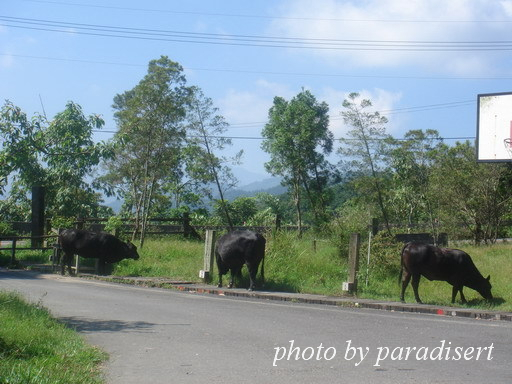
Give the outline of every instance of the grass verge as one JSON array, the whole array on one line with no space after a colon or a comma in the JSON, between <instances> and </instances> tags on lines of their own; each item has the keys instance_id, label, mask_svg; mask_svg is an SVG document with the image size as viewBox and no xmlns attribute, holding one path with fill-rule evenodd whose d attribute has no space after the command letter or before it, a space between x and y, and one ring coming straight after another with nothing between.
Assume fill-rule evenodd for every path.
<instances>
[{"instance_id":1,"label":"grass verge","mask_svg":"<svg viewBox=\"0 0 512 384\"><path fill-rule=\"evenodd\" d=\"M312 234L306 234L299 240L295 233L280 232L266 234L267 246L265 264L265 289L276 291L310 293L339 296L344 294L341 288L342 282L347 280L347 250L330 240L317 238ZM200 282L199 271L203 266L204 242L194 240L185 240L180 237L148 238L139 253L141 257L138 261L127 260L117 263L113 273L118 276L147 277L155 277L194 282ZM491 275L492 291L495 299L490 303L482 299L478 293L466 287L464 292L469 303L462 305L458 296L455 306L507 311L512 312L512 281L509 276L512 269L512 243L500 243L488 246L473 246L466 244L451 247L464 250L471 256L477 267L484 276ZM361 245L358 293L358 297L382 300L399 301L400 291L398 279L400 267L400 253L402 245L388 240L375 238L372 243L370 265L367 265L367 245L364 241ZM431 281L421 278L419 292L424 303L440 305L451 305L451 287L447 282ZM237 286L248 287L248 273L244 267L242 279ZM414 302L412 287L408 286L405 297L407 302ZM212 282L217 283L217 268L213 266ZM316 247L312 244L316 239Z\"/></svg>"},{"instance_id":2,"label":"grass verge","mask_svg":"<svg viewBox=\"0 0 512 384\"><path fill-rule=\"evenodd\" d=\"M78 334L52 318L48 311L38 305L32 305L27 303L17 294L0 291L0 383L18 384L64 384L75 383L79 384L104 383L100 369L101 363L107 359L106 354L94 347L88 346Z\"/></svg>"}]
</instances>

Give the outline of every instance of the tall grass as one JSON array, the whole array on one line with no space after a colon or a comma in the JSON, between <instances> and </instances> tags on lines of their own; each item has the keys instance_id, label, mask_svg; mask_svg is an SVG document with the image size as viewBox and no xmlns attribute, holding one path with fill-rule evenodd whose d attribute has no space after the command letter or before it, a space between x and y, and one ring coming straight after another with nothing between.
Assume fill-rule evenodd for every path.
<instances>
[{"instance_id":1,"label":"tall grass","mask_svg":"<svg viewBox=\"0 0 512 384\"><path fill-rule=\"evenodd\" d=\"M140 258L139 260L124 260L116 264L113 274L120 276L141 276L162 277L195 282L199 280L199 270L203 268L204 243L197 240L185 240L180 237L168 237L164 238L147 238L143 248L138 251Z\"/></svg>"},{"instance_id":2,"label":"tall grass","mask_svg":"<svg viewBox=\"0 0 512 384\"><path fill-rule=\"evenodd\" d=\"M275 290L281 290L295 292L338 295L342 293L341 288L341 282L347 279L347 260L340 255L339 247L328 240L318 239L312 234L305 235L302 239L298 239L296 234L291 232L279 232L267 236L267 246L265 266L266 284L266 289ZM314 245L314 240L316 244L316 251Z\"/></svg>"},{"instance_id":3,"label":"tall grass","mask_svg":"<svg viewBox=\"0 0 512 384\"><path fill-rule=\"evenodd\" d=\"M302 239L297 239L296 234L283 232L276 234L267 234L267 248L265 262L265 289L293 292L305 292L327 294L341 294L341 286L339 282L346 273L346 261L339 256L339 248L327 241L317 240L316 253L313 248L313 236L306 236ZM136 261L130 260L125 260L117 264L114 270L114 275L125 276L144 276L163 277L200 283L199 270L203 268L204 243L199 241L178 239L161 238L146 240L144 247L139 251L140 259ZM248 286L248 273L244 267L239 286ZM215 283L218 278L217 267L212 264L212 278Z\"/></svg>"},{"instance_id":4,"label":"tall grass","mask_svg":"<svg viewBox=\"0 0 512 384\"><path fill-rule=\"evenodd\" d=\"M459 294L454 305L508 311L512 311L512 282L509 275L512 270L512 243L502 243L488 246L475 246L466 244L450 245L451 248L461 249L469 254L477 267L484 277L491 275L492 292L495 299L491 302L484 300L479 293L469 288L464 287L464 294L468 302L465 306L461 304ZM358 293L360 297L390 300L399 300L401 287L399 280L401 244L388 242L381 238L376 243L371 252L374 258L370 264L369 284L363 283L366 278L366 260L362 261L359 279L360 284ZM419 294L423 302L427 304L446 305L451 305L452 286L442 281L430 281L424 277L420 277ZM411 284L407 288L405 298L406 302L415 302ZM363 248L365 253L367 248Z\"/></svg>"},{"instance_id":5,"label":"tall grass","mask_svg":"<svg viewBox=\"0 0 512 384\"><path fill-rule=\"evenodd\" d=\"M0 383L38 384L103 383L99 365L106 359L106 355L99 350L86 344L81 337L64 325L54 320L47 311L39 306L28 304L16 294L0 291Z\"/></svg>"}]
</instances>

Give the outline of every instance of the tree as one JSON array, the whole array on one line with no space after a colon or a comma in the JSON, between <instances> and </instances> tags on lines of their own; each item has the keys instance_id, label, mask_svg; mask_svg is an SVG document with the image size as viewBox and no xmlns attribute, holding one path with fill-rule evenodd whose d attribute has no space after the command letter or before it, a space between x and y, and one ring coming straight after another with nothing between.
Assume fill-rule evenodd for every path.
<instances>
[{"instance_id":1,"label":"tree","mask_svg":"<svg viewBox=\"0 0 512 384\"><path fill-rule=\"evenodd\" d=\"M187 144L184 154L184 158L186 166L186 173L193 182L207 187L213 182L220 197L219 203L230 229L234 228L227 202L225 201L224 194L227 189L235 186L237 182L230 169L226 164L229 162L238 163L242 155L243 151L230 158L223 156L218 156L217 152L232 144L230 139L221 135L227 130L228 124L223 117L217 114L218 109L214 107L212 100L204 95L201 89L194 87L194 96L188 116L187 133ZM212 195L208 188L202 188L203 192L212 199Z\"/></svg>"},{"instance_id":2,"label":"tree","mask_svg":"<svg viewBox=\"0 0 512 384\"><path fill-rule=\"evenodd\" d=\"M114 139L118 145L115 160L107 164L108 174L103 180L131 203L131 209L135 217L135 227L132 239L140 232L140 245L143 246L147 225L155 195L159 193L163 180L174 172L180 172L180 161L185 133L184 122L192 91L187 85L182 66L163 55L160 59L150 61L147 74L133 89L115 96L113 106L118 129Z\"/></svg>"},{"instance_id":3,"label":"tree","mask_svg":"<svg viewBox=\"0 0 512 384\"><path fill-rule=\"evenodd\" d=\"M431 177L436 161L436 151L441 147L442 142L437 131L433 130L413 130L406 133L403 140L392 140L392 148L388 161L393 173L393 187L390 191L392 206L395 212L395 216L399 223L405 217L409 226L421 220L428 220L433 236L438 237L437 212L437 198L432 195Z\"/></svg>"},{"instance_id":4,"label":"tree","mask_svg":"<svg viewBox=\"0 0 512 384\"><path fill-rule=\"evenodd\" d=\"M370 100L364 99L360 100L360 95L357 93L351 93L348 98L344 100L343 105L345 109L342 113L344 122L352 128L347 134L347 138L341 139L341 146L337 152L348 159L347 163L351 171L356 173L360 177L364 177L369 180L370 188L374 193L388 232L390 232L390 226L388 213L385 204L384 191L382 177L383 176L384 160L387 155L385 149L385 140L390 138L385 132L385 126L387 119L378 112L367 112L367 108L371 108L372 104Z\"/></svg>"},{"instance_id":5,"label":"tree","mask_svg":"<svg viewBox=\"0 0 512 384\"><path fill-rule=\"evenodd\" d=\"M476 163L476 151L474 146L467 141L451 147L444 145L436 150L437 163L432 176L432 182L435 193L440 205L440 214L443 221L454 226L462 222L472 235L476 244L483 242L494 242L498 234L498 230L503 220L511 211L510 204L511 200L510 189L512 182L512 170L505 164Z\"/></svg>"},{"instance_id":6,"label":"tree","mask_svg":"<svg viewBox=\"0 0 512 384\"><path fill-rule=\"evenodd\" d=\"M304 194L310 205L317 224L325 220L325 212L327 205L327 198L326 191L332 172L330 165L324 157L331 153L333 145L333 136L328 127L328 106L325 102L319 103L313 95L308 91L303 90L289 102L280 97L274 98L274 102L269 112L269 120L262 132L264 139L261 146L272 158L264 166L271 175L283 177L283 183L291 188L295 206L297 223L300 235L302 228L303 216L302 209Z\"/></svg>"},{"instance_id":7,"label":"tree","mask_svg":"<svg viewBox=\"0 0 512 384\"><path fill-rule=\"evenodd\" d=\"M0 124L0 136L2 140L0 150L1 173L0 178L4 183L11 177L11 196L17 196L16 200L29 202L27 197L33 185L44 186L46 190L45 198L47 214L55 216L95 216L100 210L100 196L86 179L91 176L93 169L102 160L112 155L112 147L104 143L94 143L92 139L92 130L101 128L105 122L97 115L86 117L79 105L69 101L64 111L57 114L52 121L47 121L45 116L36 115L31 119L18 107L7 101L2 108Z\"/></svg>"}]
</instances>

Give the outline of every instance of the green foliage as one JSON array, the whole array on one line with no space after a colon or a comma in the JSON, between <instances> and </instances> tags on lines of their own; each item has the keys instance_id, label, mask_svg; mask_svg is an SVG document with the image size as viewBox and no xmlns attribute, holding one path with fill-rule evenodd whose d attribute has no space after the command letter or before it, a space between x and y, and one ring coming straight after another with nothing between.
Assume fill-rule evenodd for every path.
<instances>
[{"instance_id":1,"label":"green foliage","mask_svg":"<svg viewBox=\"0 0 512 384\"><path fill-rule=\"evenodd\" d=\"M123 226L123 222L121 218L117 216L112 216L110 217L109 217L107 222L105 225L105 231L111 233L115 233L119 231L122 227Z\"/></svg>"},{"instance_id":2,"label":"green foliage","mask_svg":"<svg viewBox=\"0 0 512 384\"><path fill-rule=\"evenodd\" d=\"M57 229L66 229L73 228L74 226L75 218L71 217L54 216L51 220L51 222L52 228Z\"/></svg>"},{"instance_id":3,"label":"green foliage","mask_svg":"<svg viewBox=\"0 0 512 384\"><path fill-rule=\"evenodd\" d=\"M357 203L353 200L349 200L335 211L334 217L328 224L323 227L322 232L328 237L332 244L335 244L339 247L340 253L343 257L348 257L348 252L350 237L351 233L359 233L364 234L368 233L368 226L374 216L370 208Z\"/></svg>"},{"instance_id":4,"label":"green foliage","mask_svg":"<svg viewBox=\"0 0 512 384\"><path fill-rule=\"evenodd\" d=\"M325 157L332 152L333 144L333 134L328 128L328 115L329 107L325 102L319 103L311 92L303 90L289 102L280 97L275 97L273 105L269 111L269 120L262 132L264 139L262 143L262 149L270 154L271 160L265 164L265 168L273 175L282 177L284 184L290 187L296 212L297 225L302 226L303 221L302 200L307 200L314 223L320 224L326 221L326 211L329 195L325 192L332 178L333 170Z\"/></svg>"},{"instance_id":5,"label":"green foliage","mask_svg":"<svg viewBox=\"0 0 512 384\"><path fill-rule=\"evenodd\" d=\"M349 160L346 164L349 170L359 177L357 184L362 195L371 196L373 201L377 203L388 232L390 231L390 223L388 211L385 201L385 195L384 180L387 175L383 166L383 160L388 156L386 142L389 138L385 130L386 118L377 112L367 112L372 106L371 100L362 99L358 93L351 93L343 103L344 110L342 114L344 122L352 128L347 134L347 138L340 139L341 146L337 152Z\"/></svg>"},{"instance_id":6,"label":"green foliage","mask_svg":"<svg viewBox=\"0 0 512 384\"><path fill-rule=\"evenodd\" d=\"M432 181L435 195L439 202L439 217L456 233L453 229L462 223L473 239L477 244L481 242L494 242L498 235L498 229L504 218L512 212L510 186L512 171L506 164L489 164L475 163L475 147L468 142L458 143L452 147L443 146L437 153L439 165L433 171Z\"/></svg>"},{"instance_id":7,"label":"green foliage","mask_svg":"<svg viewBox=\"0 0 512 384\"><path fill-rule=\"evenodd\" d=\"M228 124L221 115L218 115L218 108L214 107L213 101L204 95L200 88L194 87L192 106L188 113L188 119L186 145L184 152L185 164L185 169L189 178L194 181L199 192L211 198L211 185L213 184L220 197L220 208L228 226L232 227L234 223L232 219L224 197L225 192L236 185L237 181L227 163L239 164L243 150L231 157L221 156L221 151L232 144L231 139L224 137Z\"/></svg>"},{"instance_id":8,"label":"green foliage","mask_svg":"<svg viewBox=\"0 0 512 384\"><path fill-rule=\"evenodd\" d=\"M238 197L231 202L217 200L214 204L214 211L215 215L222 218L225 224L230 224L226 217L226 209L229 213L231 224L237 226L244 225L251 221L251 220L258 211L256 199L252 197Z\"/></svg>"},{"instance_id":9,"label":"green foliage","mask_svg":"<svg viewBox=\"0 0 512 384\"><path fill-rule=\"evenodd\" d=\"M0 236L4 236L15 235L16 233L13 229L11 224L1 221L0 222Z\"/></svg>"},{"instance_id":10,"label":"green foliage","mask_svg":"<svg viewBox=\"0 0 512 384\"><path fill-rule=\"evenodd\" d=\"M104 123L102 119L94 115L86 117L79 105L69 101L64 111L57 114L50 122L44 116L36 115L31 119L19 108L7 101L2 108L0 116L0 190L11 175L11 196L16 203L25 202L23 209L27 208L27 197L30 193L32 186L39 185L46 187L45 198L47 215L76 216L92 216L98 211L101 200L90 185L84 179L91 175L93 168L103 159L112 155L111 147L103 143L94 143L92 139L92 130L101 128ZM5 207L0 208L4 212ZM12 213L8 212L12 218Z\"/></svg>"},{"instance_id":11,"label":"green foliage","mask_svg":"<svg viewBox=\"0 0 512 384\"><path fill-rule=\"evenodd\" d=\"M4 292L0 292L0 358L0 382L5 383L63 384L74 383L103 383L99 365L108 357L104 353L95 348L89 346L73 331L53 319L47 311L39 306L29 305L16 294Z\"/></svg>"}]
</instances>

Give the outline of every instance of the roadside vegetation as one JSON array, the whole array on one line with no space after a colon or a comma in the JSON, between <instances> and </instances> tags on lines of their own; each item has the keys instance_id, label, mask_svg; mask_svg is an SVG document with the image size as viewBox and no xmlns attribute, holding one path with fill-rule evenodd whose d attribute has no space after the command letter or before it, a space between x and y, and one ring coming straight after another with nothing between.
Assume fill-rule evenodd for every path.
<instances>
[{"instance_id":1,"label":"roadside vegetation","mask_svg":"<svg viewBox=\"0 0 512 384\"><path fill-rule=\"evenodd\" d=\"M347 280L348 239L320 236L308 231L299 239L296 232L279 231L266 233L267 245L265 264L265 290L274 291L309 293L339 296L346 294L342 289L342 282ZM163 278L178 281L198 283L202 281L199 277L199 270L203 269L204 242L200 240L186 240L179 236L147 238L145 246L139 251L140 260L123 260L115 265L113 275L118 276ZM358 297L395 301L399 301L400 287L399 280L401 243L395 241L385 234L379 234L371 240L370 261L368 265L368 239L362 239L358 280ZM466 306L505 311L512 311L512 282L509 277L509 269L503 267L511 264L512 242L505 242L491 245L481 245L477 246L466 243L451 243L450 247L462 249L470 255L479 270L486 277L491 274L492 291L495 299L492 303L488 303L476 292L466 287L464 292L468 302ZM432 281L422 278L420 284L420 295L426 304L451 305L451 286L445 282ZM28 266L32 263L48 263L49 252L27 251L19 251L19 261ZM414 302L412 286L408 286L405 297L407 302ZM240 286L248 286L248 273L244 267ZM217 268L214 261L211 284L217 284L218 278ZM0 252L0 266L6 266L10 259ZM457 296L455 306L462 306Z\"/></svg>"},{"instance_id":2,"label":"roadside vegetation","mask_svg":"<svg viewBox=\"0 0 512 384\"><path fill-rule=\"evenodd\" d=\"M81 337L74 331L52 318L48 311L38 305L29 304L16 294L0 291L0 383L19 384L64 384L75 383L79 384L100 383L104 382L100 369L102 362L107 359L107 355L103 352L94 347L87 345Z\"/></svg>"}]
</instances>

